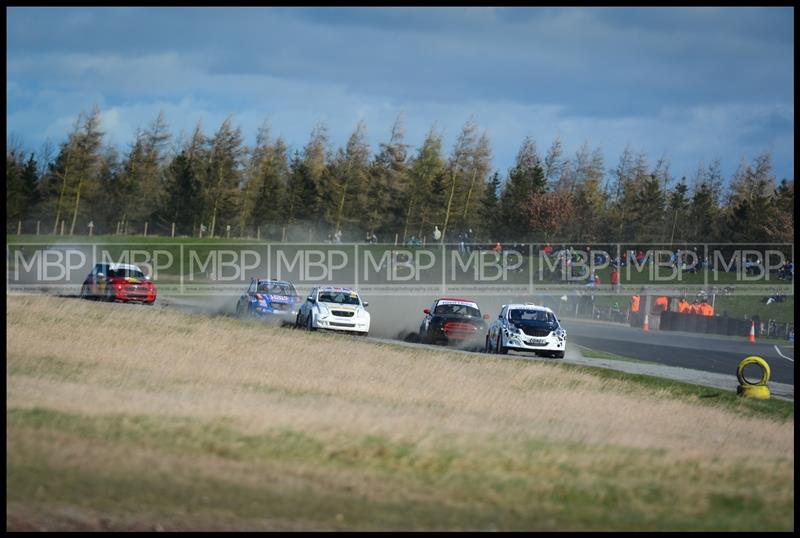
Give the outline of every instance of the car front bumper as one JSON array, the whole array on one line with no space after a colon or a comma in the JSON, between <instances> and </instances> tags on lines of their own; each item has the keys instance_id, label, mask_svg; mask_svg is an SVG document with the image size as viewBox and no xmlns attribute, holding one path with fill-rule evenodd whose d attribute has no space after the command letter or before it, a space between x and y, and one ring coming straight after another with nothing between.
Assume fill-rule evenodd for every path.
<instances>
[{"instance_id":1,"label":"car front bumper","mask_svg":"<svg viewBox=\"0 0 800 538\"><path fill-rule=\"evenodd\" d=\"M271 307L257 306L251 310L255 316L267 319L279 319L294 322L296 318L298 311L297 307L287 307L287 309L276 309Z\"/></svg>"},{"instance_id":2,"label":"car front bumper","mask_svg":"<svg viewBox=\"0 0 800 538\"><path fill-rule=\"evenodd\" d=\"M566 339L555 336L539 337L524 335L512 335L506 337L505 348L523 351L565 351Z\"/></svg>"},{"instance_id":3,"label":"car front bumper","mask_svg":"<svg viewBox=\"0 0 800 538\"><path fill-rule=\"evenodd\" d=\"M155 290L138 289L129 287L125 288L117 288L113 290L113 298L117 301L153 303L156 299L156 294Z\"/></svg>"},{"instance_id":4,"label":"car front bumper","mask_svg":"<svg viewBox=\"0 0 800 538\"><path fill-rule=\"evenodd\" d=\"M314 326L319 329L333 330L337 331L369 333L370 324L369 320L366 320L354 318L345 318L330 316L324 319L315 318L314 322Z\"/></svg>"}]
</instances>

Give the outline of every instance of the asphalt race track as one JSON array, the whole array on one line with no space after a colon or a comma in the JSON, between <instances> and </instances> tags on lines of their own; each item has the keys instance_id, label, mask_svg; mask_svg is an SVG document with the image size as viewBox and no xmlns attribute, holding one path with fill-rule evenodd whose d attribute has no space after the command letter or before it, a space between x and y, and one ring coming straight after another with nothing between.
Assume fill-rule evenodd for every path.
<instances>
[{"instance_id":1,"label":"asphalt race track","mask_svg":"<svg viewBox=\"0 0 800 538\"><path fill-rule=\"evenodd\" d=\"M771 381L794 385L794 363L778 355L774 347L776 342L763 342L749 343L745 335L738 341L734 338L681 332L652 330L645 332L640 329L618 324L563 318L561 323L567 331L567 341L592 349L667 365L725 374L735 374L738 364L746 357L756 355L765 359L771 367ZM793 344L789 346L778 344L782 353L794 360Z\"/></svg>"}]
</instances>

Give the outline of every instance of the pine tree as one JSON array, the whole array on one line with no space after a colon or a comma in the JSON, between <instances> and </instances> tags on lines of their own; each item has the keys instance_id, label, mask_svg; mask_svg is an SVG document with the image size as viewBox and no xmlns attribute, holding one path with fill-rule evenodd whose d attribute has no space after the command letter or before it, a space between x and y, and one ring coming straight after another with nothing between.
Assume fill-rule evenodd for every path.
<instances>
[{"instance_id":1,"label":"pine tree","mask_svg":"<svg viewBox=\"0 0 800 538\"><path fill-rule=\"evenodd\" d=\"M643 183L635 196L631 214L631 220L635 227L635 231L628 239L644 242L655 242L659 241L663 232L664 202L664 195L661 189L659 179L652 173Z\"/></svg>"},{"instance_id":2,"label":"pine tree","mask_svg":"<svg viewBox=\"0 0 800 538\"><path fill-rule=\"evenodd\" d=\"M478 127L471 117L463 127L457 139L447 165L446 186L447 193L444 208L444 219L442 225L442 243L448 240L447 233L452 218L463 214L464 205L459 206L459 199L464 199L466 204L467 195L474 187L478 178L480 157L476 156L476 147L480 144L477 133ZM463 219L459 219L459 224L463 225Z\"/></svg>"},{"instance_id":3,"label":"pine tree","mask_svg":"<svg viewBox=\"0 0 800 538\"><path fill-rule=\"evenodd\" d=\"M576 188L574 199L575 210L574 225L572 229L574 239L580 242L595 242L605 237L604 230L606 217L605 208L606 203L605 194L601 188L602 179L595 174L588 174L586 179ZM570 239L569 236L563 239Z\"/></svg>"},{"instance_id":4,"label":"pine tree","mask_svg":"<svg viewBox=\"0 0 800 538\"><path fill-rule=\"evenodd\" d=\"M732 241L760 243L770 241L772 234L771 227L776 219L776 209L773 203L776 190L774 177L772 173L771 154L766 152L757 156L751 165L742 162L736 172L731 185L725 223L726 234Z\"/></svg>"},{"instance_id":5,"label":"pine tree","mask_svg":"<svg viewBox=\"0 0 800 538\"><path fill-rule=\"evenodd\" d=\"M41 195L39 191L39 166L35 158L32 152L24 167L21 176L21 184L25 202L25 207L24 214L27 219L31 216L35 208L41 201Z\"/></svg>"},{"instance_id":6,"label":"pine tree","mask_svg":"<svg viewBox=\"0 0 800 538\"><path fill-rule=\"evenodd\" d=\"M24 212L24 189L21 177L21 166L18 155L13 151L7 151L6 162L6 183L7 223L10 227L15 221L22 219Z\"/></svg>"},{"instance_id":7,"label":"pine tree","mask_svg":"<svg viewBox=\"0 0 800 538\"><path fill-rule=\"evenodd\" d=\"M282 221L284 210L283 203L286 197L285 193L289 174L289 167L286 144L280 137L272 144L269 134L269 127L265 124L259 129L256 140L256 145L253 149L246 173L246 183L243 194L242 213L240 225L241 233L248 229L251 223L257 227L270 223L276 224Z\"/></svg>"},{"instance_id":8,"label":"pine tree","mask_svg":"<svg viewBox=\"0 0 800 538\"><path fill-rule=\"evenodd\" d=\"M544 172L545 178L549 185L554 188L557 181L560 178L561 172L564 166L563 155L563 147L560 138L556 137L553 142L546 155L544 162Z\"/></svg>"},{"instance_id":9,"label":"pine tree","mask_svg":"<svg viewBox=\"0 0 800 538\"><path fill-rule=\"evenodd\" d=\"M404 143L404 131L402 121L402 116L398 116L392 127L389 143L381 143L380 148L370 165L368 177L367 197L365 201L365 209L361 221L362 228L374 232L378 230L385 232L398 229L404 225L404 203L405 195L411 187L409 178L407 157L409 145Z\"/></svg>"},{"instance_id":10,"label":"pine tree","mask_svg":"<svg viewBox=\"0 0 800 538\"><path fill-rule=\"evenodd\" d=\"M536 144L530 137L526 137L517 155L515 165L509 170L507 182L500 200L501 210L501 221L506 232L505 237L515 241L524 240L530 238L531 234L525 214L527 203L532 195L545 193L547 186L543 165L536 151Z\"/></svg>"},{"instance_id":11,"label":"pine tree","mask_svg":"<svg viewBox=\"0 0 800 538\"><path fill-rule=\"evenodd\" d=\"M209 237L214 237L219 222L220 228L231 223L239 212L239 190L242 160L245 153L240 129L232 127L232 121L229 116L222 124L210 141L208 168L208 183L206 187L206 194L209 213Z\"/></svg>"},{"instance_id":12,"label":"pine tree","mask_svg":"<svg viewBox=\"0 0 800 538\"><path fill-rule=\"evenodd\" d=\"M714 195L710 186L707 182L702 182L697 186L692 198L689 209L688 235L687 239L693 242L701 242L712 241L717 238L716 224L718 216L718 209L714 201Z\"/></svg>"},{"instance_id":13,"label":"pine tree","mask_svg":"<svg viewBox=\"0 0 800 538\"><path fill-rule=\"evenodd\" d=\"M334 210L336 195L332 179L332 175L328 161L328 136L327 127L319 122L312 130L309 141L304 148L302 166L293 167L293 172L300 172L304 175L295 181L301 187L298 192L302 193L303 206L299 209L303 219L316 218L321 214L327 223L332 225L335 217Z\"/></svg>"},{"instance_id":14,"label":"pine tree","mask_svg":"<svg viewBox=\"0 0 800 538\"><path fill-rule=\"evenodd\" d=\"M685 176L681 180L669 194L667 209L671 227L669 243L671 246L675 240L686 240L687 221L689 212L688 188Z\"/></svg>"},{"instance_id":15,"label":"pine tree","mask_svg":"<svg viewBox=\"0 0 800 538\"><path fill-rule=\"evenodd\" d=\"M491 241L496 241L498 236L500 222L499 215L500 173L495 171L485 188L485 195L483 199L480 211L480 219L481 225L479 229L481 237L487 238Z\"/></svg>"},{"instance_id":16,"label":"pine tree","mask_svg":"<svg viewBox=\"0 0 800 538\"><path fill-rule=\"evenodd\" d=\"M199 224L198 216L201 212L201 185L196 175L196 171L192 164L192 158L184 148L170 163L166 175L166 194L165 205L163 213L170 222L175 224L176 232L181 235L188 235L193 234L195 227Z\"/></svg>"},{"instance_id":17,"label":"pine tree","mask_svg":"<svg viewBox=\"0 0 800 538\"><path fill-rule=\"evenodd\" d=\"M411 162L408 174L409 178L409 187L406 192L403 200L404 218L402 241L410 234L422 235L425 230L440 223L438 209L443 205L444 191L444 164L442 156L442 142L441 135L431 128L417 154Z\"/></svg>"}]
</instances>

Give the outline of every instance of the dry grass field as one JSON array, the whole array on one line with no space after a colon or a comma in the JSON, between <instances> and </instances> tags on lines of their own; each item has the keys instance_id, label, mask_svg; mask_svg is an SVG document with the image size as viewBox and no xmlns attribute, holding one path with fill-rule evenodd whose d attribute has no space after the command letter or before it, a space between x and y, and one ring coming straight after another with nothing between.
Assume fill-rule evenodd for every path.
<instances>
[{"instance_id":1,"label":"dry grass field","mask_svg":"<svg viewBox=\"0 0 800 538\"><path fill-rule=\"evenodd\" d=\"M7 296L7 530L61 529L272 530L427 530L792 530L794 526L794 419L750 413L747 408L680 396L622 379L612 379L558 364L401 348L340 336L267 327L257 322L189 315L167 309L55 298Z\"/></svg>"}]
</instances>

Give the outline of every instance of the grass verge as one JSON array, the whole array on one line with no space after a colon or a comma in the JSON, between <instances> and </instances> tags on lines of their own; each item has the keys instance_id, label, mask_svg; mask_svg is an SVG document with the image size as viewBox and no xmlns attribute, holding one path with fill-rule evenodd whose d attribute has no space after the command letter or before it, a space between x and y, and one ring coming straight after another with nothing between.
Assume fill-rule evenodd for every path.
<instances>
[{"instance_id":1,"label":"grass verge","mask_svg":"<svg viewBox=\"0 0 800 538\"><path fill-rule=\"evenodd\" d=\"M703 388L597 369L375 344L357 339L276 329L233 319L190 316L167 310L42 297L7 298L7 529L127 530L793 530L793 408L771 400L762 408L692 392Z\"/></svg>"}]
</instances>

